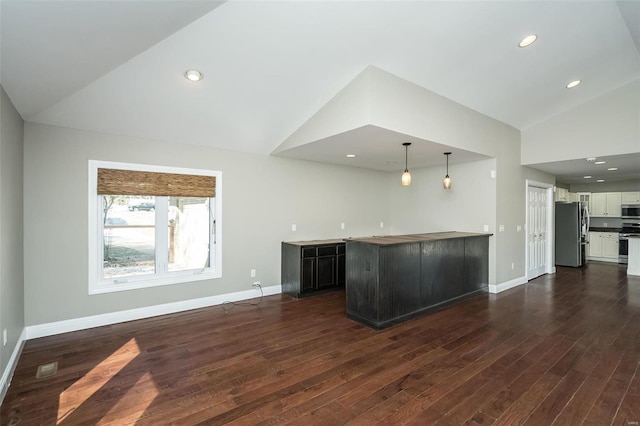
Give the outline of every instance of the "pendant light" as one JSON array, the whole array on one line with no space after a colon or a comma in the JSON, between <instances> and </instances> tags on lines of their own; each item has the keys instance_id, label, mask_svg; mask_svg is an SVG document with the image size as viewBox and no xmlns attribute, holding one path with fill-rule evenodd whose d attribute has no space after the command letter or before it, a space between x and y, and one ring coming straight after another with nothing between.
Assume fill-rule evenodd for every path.
<instances>
[{"instance_id":1,"label":"pendant light","mask_svg":"<svg viewBox=\"0 0 640 426\"><path fill-rule=\"evenodd\" d=\"M445 152L444 154L446 157L446 175L443 181L443 187L446 191L447 190L451 189L452 183L452 181L448 173L448 163L449 155L451 155L451 152Z\"/></svg>"},{"instance_id":2,"label":"pendant light","mask_svg":"<svg viewBox=\"0 0 640 426\"><path fill-rule=\"evenodd\" d=\"M412 144L408 142L406 142L402 144L405 148L405 169L403 174L402 175L401 181L403 186L409 186L411 183L411 174L409 173L407 165L408 165L408 147Z\"/></svg>"}]
</instances>

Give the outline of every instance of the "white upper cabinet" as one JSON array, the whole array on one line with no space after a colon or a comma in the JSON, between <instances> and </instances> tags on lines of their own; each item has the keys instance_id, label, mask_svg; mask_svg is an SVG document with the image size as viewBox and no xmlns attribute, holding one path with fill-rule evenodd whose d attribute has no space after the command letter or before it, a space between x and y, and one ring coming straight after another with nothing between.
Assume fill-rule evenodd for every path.
<instances>
[{"instance_id":1,"label":"white upper cabinet","mask_svg":"<svg viewBox=\"0 0 640 426\"><path fill-rule=\"evenodd\" d=\"M617 192L615 193L592 193L590 197L591 213L590 211L591 216L598 217L621 217L621 193Z\"/></svg>"},{"instance_id":2,"label":"white upper cabinet","mask_svg":"<svg viewBox=\"0 0 640 426\"><path fill-rule=\"evenodd\" d=\"M569 201L569 192L566 188L556 187L555 197L555 201L560 201L565 202Z\"/></svg>"},{"instance_id":3,"label":"white upper cabinet","mask_svg":"<svg viewBox=\"0 0 640 426\"><path fill-rule=\"evenodd\" d=\"M577 201L585 205L588 207L589 213L592 210L590 198L592 193L588 192L578 192L576 193L577 197Z\"/></svg>"},{"instance_id":4,"label":"white upper cabinet","mask_svg":"<svg viewBox=\"0 0 640 426\"><path fill-rule=\"evenodd\" d=\"M621 195L621 204L640 204L640 192L622 192Z\"/></svg>"}]
</instances>

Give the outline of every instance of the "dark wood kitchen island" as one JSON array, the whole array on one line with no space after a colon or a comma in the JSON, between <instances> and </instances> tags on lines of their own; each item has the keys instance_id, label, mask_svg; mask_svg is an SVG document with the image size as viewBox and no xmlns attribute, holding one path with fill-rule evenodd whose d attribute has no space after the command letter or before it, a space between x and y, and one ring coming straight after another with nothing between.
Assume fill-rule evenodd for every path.
<instances>
[{"instance_id":1,"label":"dark wood kitchen island","mask_svg":"<svg viewBox=\"0 0 640 426\"><path fill-rule=\"evenodd\" d=\"M486 290L488 286L488 265L489 237L493 234L456 232L435 233L346 239L346 308L348 317L376 329L382 329L457 300Z\"/></svg>"}]
</instances>

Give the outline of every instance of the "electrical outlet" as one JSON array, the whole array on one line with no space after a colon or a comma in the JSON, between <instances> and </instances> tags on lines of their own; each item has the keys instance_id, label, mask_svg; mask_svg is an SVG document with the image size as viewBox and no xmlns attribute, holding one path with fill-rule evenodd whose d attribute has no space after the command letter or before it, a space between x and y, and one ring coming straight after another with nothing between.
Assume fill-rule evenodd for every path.
<instances>
[{"instance_id":1,"label":"electrical outlet","mask_svg":"<svg viewBox=\"0 0 640 426\"><path fill-rule=\"evenodd\" d=\"M522 231L522 227L521 225L517 225L516 228L517 232L521 232Z\"/></svg>"},{"instance_id":2,"label":"electrical outlet","mask_svg":"<svg viewBox=\"0 0 640 426\"><path fill-rule=\"evenodd\" d=\"M514 270L515 266L515 265L512 261L511 265L511 269Z\"/></svg>"},{"instance_id":3,"label":"electrical outlet","mask_svg":"<svg viewBox=\"0 0 640 426\"><path fill-rule=\"evenodd\" d=\"M297 229L297 228L296 224L292 224L291 229L294 233Z\"/></svg>"},{"instance_id":4,"label":"electrical outlet","mask_svg":"<svg viewBox=\"0 0 640 426\"><path fill-rule=\"evenodd\" d=\"M604 227L608 227L608 223L604 223L604 225L603 223Z\"/></svg>"},{"instance_id":5,"label":"electrical outlet","mask_svg":"<svg viewBox=\"0 0 640 426\"><path fill-rule=\"evenodd\" d=\"M499 225L499 232L504 232L504 225Z\"/></svg>"},{"instance_id":6,"label":"electrical outlet","mask_svg":"<svg viewBox=\"0 0 640 426\"><path fill-rule=\"evenodd\" d=\"M491 170L490 175L491 178L495 179L496 177L496 170Z\"/></svg>"},{"instance_id":7,"label":"electrical outlet","mask_svg":"<svg viewBox=\"0 0 640 426\"><path fill-rule=\"evenodd\" d=\"M252 277L256 277L256 271L255 269L251 269L250 272L250 276Z\"/></svg>"},{"instance_id":8,"label":"electrical outlet","mask_svg":"<svg viewBox=\"0 0 640 426\"><path fill-rule=\"evenodd\" d=\"M252 287L261 287L261 282L259 281L254 281L252 285Z\"/></svg>"},{"instance_id":9,"label":"electrical outlet","mask_svg":"<svg viewBox=\"0 0 640 426\"><path fill-rule=\"evenodd\" d=\"M489 230L489 225L484 225L483 230L485 231L483 232L488 232Z\"/></svg>"},{"instance_id":10,"label":"electrical outlet","mask_svg":"<svg viewBox=\"0 0 640 426\"><path fill-rule=\"evenodd\" d=\"M381 221L380 224L380 228L384 228L384 222Z\"/></svg>"},{"instance_id":11,"label":"electrical outlet","mask_svg":"<svg viewBox=\"0 0 640 426\"><path fill-rule=\"evenodd\" d=\"M341 223L340 227L342 228L340 229L345 229L345 223Z\"/></svg>"},{"instance_id":12,"label":"electrical outlet","mask_svg":"<svg viewBox=\"0 0 640 426\"><path fill-rule=\"evenodd\" d=\"M3 331L3 346L5 346L7 344L8 340L8 333L6 327Z\"/></svg>"}]
</instances>

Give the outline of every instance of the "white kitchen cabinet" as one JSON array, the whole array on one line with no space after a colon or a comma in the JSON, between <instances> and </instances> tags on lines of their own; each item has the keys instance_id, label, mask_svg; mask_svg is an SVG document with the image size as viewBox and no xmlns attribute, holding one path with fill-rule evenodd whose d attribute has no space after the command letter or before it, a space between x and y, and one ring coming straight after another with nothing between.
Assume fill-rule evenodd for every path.
<instances>
[{"instance_id":1,"label":"white kitchen cabinet","mask_svg":"<svg viewBox=\"0 0 640 426\"><path fill-rule=\"evenodd\" d=\"M589 240L587 256L591 258L597 258L598 260L613 261L617 262L618 256L618 233L598 232L589 232Z\"/></svg>"},{"instance_id":2,"label":"white kitchen cabinet","mask_svg":"<svg viewBox=\"0 0 640 426\"><path fill-rule=\"evenodd\" d=\"M588 208L589 212L591 212L591 205L590 201L591 193L589 192L580 192L576 193L577 197L577 201L578 201L583 204L586 204Z\"/></svg>"},{"instance_id":3,"label":"white kitchen cabinet","mask_svg":"<svg viewBox=\"0 0 640 426\"><path fill-rule=\"evenodd\" d=\"M618 253L619 241L618 234L608 233L603 233L602 238L602 257L607 258L618 259Z\"/></svg>"},{"instance_id":4,"label":"white kitchen cabinet","mask_svg":"<svg viewBox=\"0 0 640 426\"><path fill-rule=\"evenodd\" d=\"M621 195L621 204L640 204L640 192L622 192Z\"/></svg>"},{"instance_id":5,"label":"white kitchen cabinet","mask_svg":"<svg viewBox=\"0 0 640 426\"><path fill-rule=\"evenodd\" d=\"M601 233L597 232L589 232L589 238L588 251L587 255L590 257L601 257L602 253L602 242Z\"/></svg>"},{"instance_id":6,"label":"white kitchen cabinet","mask_svg":"<svg viewBox=\"0 0 640 426\"><path fill-rule=\"evenodd\" d=\"M576 202L580 201L579 198L578 194L576 193L569 192L568 195L568 202Z\"/></svg>"},{"instance_id":7,"label":"white kitchen cabinet","mask_svg":"<svg viewBox=\"0 0 640 426\"><path fill-rule=\"evenodd\" d=\"M617 192L615 193L592 193L590 197L590 203L591 209L590 214L594 217L621 217L621 193Z\"/></svg>"},{"instance_id":8,"label":"white kitchen cabinet","mask_svg":"<svg viewBox=\"0 0 640 426\"><path fill-rule=\"evenodd\" d=\"M564 188L556 187L555 197L555 201L558 201L565 202L569 201L569 192L568 190Z\"/></svg>"}]
</instances>

